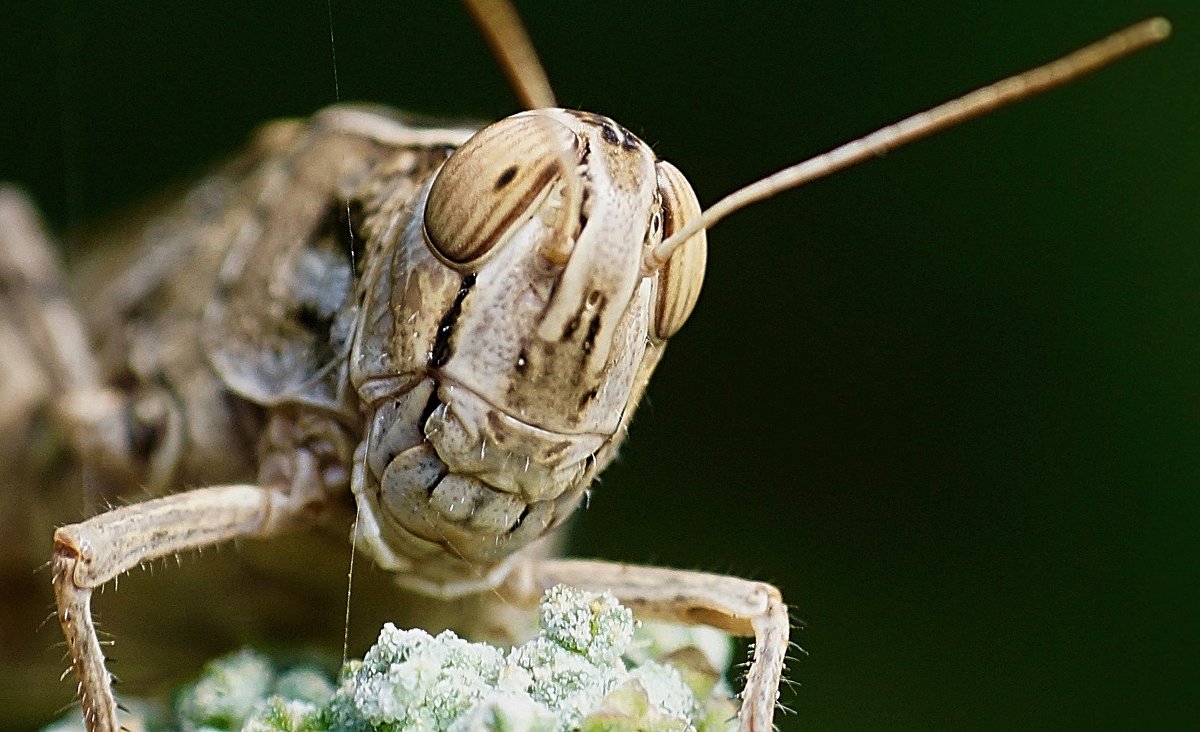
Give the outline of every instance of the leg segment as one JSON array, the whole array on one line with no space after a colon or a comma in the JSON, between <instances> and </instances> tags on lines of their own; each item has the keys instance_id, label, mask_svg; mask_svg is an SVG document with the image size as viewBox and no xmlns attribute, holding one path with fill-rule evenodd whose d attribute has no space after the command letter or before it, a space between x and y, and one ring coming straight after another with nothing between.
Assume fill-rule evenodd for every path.
<instances>
[{"instance_id":1,"label":"leg segment","mask_svg":"<svg viewBox=\"0 0 1200 732\"><path fill-rule=\"evenodd\" d=\"M546 560L517 567L501 591L521 604L535 605L544 590L561 583L594 591L609 591L642 618L689 624L703 624L740 636L754 638L753 658L743 693L738 728L740 732L768 732L772 729L774 712L788 644L789 622L786 608L777 589L768 584L728 576L589 560Z\"/></svg>"},{"instance_id":2,"label":"leg segment","mask_svg":"<svg viewBox=\"0 0 1200 732\"><path fill-rule=\"evenodd\" d=\"M91 591L146 561L240 537L269 535L298 523L306 508L281 491L246 485L233 485L199 489L113 510L83 522L58 529L54 535L53 582L60 620L78 683L85 724L90 732L117 732L120 728L110 679L90 611Z\"/></svg>"}]
</instances>

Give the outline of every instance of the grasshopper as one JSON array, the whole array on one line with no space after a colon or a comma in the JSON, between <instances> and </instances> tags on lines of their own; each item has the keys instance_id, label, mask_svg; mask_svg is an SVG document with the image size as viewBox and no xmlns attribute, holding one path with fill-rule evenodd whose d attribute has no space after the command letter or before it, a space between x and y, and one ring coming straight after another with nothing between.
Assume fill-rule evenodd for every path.
<instances>
[{"instance_id":1,"label":"grasshopper","mask_svg":"<svg viewBox=\"0 0 1200 732\"><path fill-rule=\"evenodd\" d=\"M528 110L482 129L423 124L388 110L338 105L304 121L265 126L244 153L214 172L141 230L131 259L80 315L30 204L13 190L0 201L5 319L0 325L5 347L5 423L15 435L38 410L48 410L101 494L121 495L134 484L162 495L57 530L52 568L58 608L89 729L116 730L119 716L90 608L93 591L145 561L241 537L270 537L357 513L355 543L410 590L445 598L492 592L514 607L531 607L546 586L560 582L612 591L643 616L711 625L756 640L738 722L742 730L770 729L787 646L788 614L778 591L768 584L716 575L547 557L548 542L614 455L666 342L691 315L703 279L707 228L740 207L1078 75L1166 35L1163 21L1149 21L1057 62L973 93L778 173L703 210L683 175L615 120L558 108L520 33L503 4L474 4Z\"/></svg>"}]
</instances>

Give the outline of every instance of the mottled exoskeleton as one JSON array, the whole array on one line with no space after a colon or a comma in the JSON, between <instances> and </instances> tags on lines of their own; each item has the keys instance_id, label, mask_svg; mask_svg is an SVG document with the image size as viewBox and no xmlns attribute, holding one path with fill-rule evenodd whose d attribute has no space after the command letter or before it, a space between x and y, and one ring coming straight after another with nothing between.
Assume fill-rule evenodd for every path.
<instances>
[{"instance_id":1,"label":"mottled exoskeleton","mask_svg":"<svg viewBox=\"0 0 1200 732\"><path fill-rule=\"evenodd\" d=\"M360 523L356 541L405 586L440 598L497 590L514 605L529 606L547 585L562 582L613 589L646 615L710 622L737 632L778 636L757 668L768 721L747 720L747 728L767 726L786 645L787 616L774 588L741 580L540 558L535 546L572 513L596 474L611 460L667 339L683 324L696 301L704 270L705 234L696 233L660 267L646 264L652 249L701 212L683 175L616 122L597 115L551 108L522 113L481 130L423 126L383 110L342 105L308 121L275 123L260 132L248 153L206 179L142 232L150 247L91 304L101 358L91 374L65 379L56 407L102 485L141 484L163 491L180 485L248 481L188 491L114 510L55 533L54 578L63 625L81 683L85 716L93 729L116 729L116 711L90 617L90 591L143 561L243 535L264 536L303 526L356 498ZM89 362L83 341L57 349Z\"/></svg>"},{"instance_id":2,"label":"mottled exoskeleton","mask_svg":"<svg viewBox=\"0 0 1200 732\"><path fill-rule=\"evenodd\" d=\"M1166 35L1165 21L1147 21L1058 62L944 104L768 178L702 212L684 176L616 122L602 116L554 108L548 93L519 86L529 110L480 130L424 124L385 109L338 105L304 122L277 122L262 129L247 150L137 227L126 260L111 262L82 278L104 283L79 314L30 205L16 190L0 190L0 428L22 435L35 414L47 413L85 466L89 486L102 496L143 485L160 497L108 511L55 532L52 569L58 609L89 730L117 731L117 708L91 612L92 591L148 560L245 536L268 537L358 510L355 542L407 587L438 598L490 592L513 607L532 607L545 587L562 582L611 591L642 616L704 624L756 639L737 725L758 732L770 728L787 645L788 617L777 589L763 583L708 574L547 557L548 541L613 456L667 340L682 326L696 302L705 269L705 228L733 209L1077 75Z\"/></svg>"}]
</instances>

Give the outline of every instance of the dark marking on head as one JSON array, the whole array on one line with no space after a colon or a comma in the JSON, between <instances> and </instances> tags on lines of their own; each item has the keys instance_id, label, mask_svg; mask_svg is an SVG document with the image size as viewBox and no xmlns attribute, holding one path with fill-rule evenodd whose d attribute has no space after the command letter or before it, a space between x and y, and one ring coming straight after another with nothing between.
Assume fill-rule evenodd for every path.
<instances>
[{"instance_id":1,"label":"dark marking on head","mask_svg":"<svg viewBox=\"0 0 1200 732\"><path fill-rule=\"evenodd\" d=\"M621 138L611 124L604 122L600 124L601 128L601 135L605 142L614 145L619 145L621 142Z\"/></svg>"},{"instance_id":2,"label":"dark marking on head","mask_svg":"<svg viewBox=\"0 0 1200 732\"><path fill-rule=\"evenodd\" d=\"M505 425L503 417L497 410L488 410L486 417L487 425L494 435L502 434L505 430Z\"/></svg>"},{"instance_id":3,"label":"dark marking on head","mask_svg":"<svg viewBox=\"0 0 1200 732\"><path fill-rule=\"evenodd\" d=\"M427 401L422 410L419 418L418 425L423 429L431 416L442 404L438 394L437 389L433 389ZM387 461L390 462L391 458Z\"/></svg>"},{"instance_id":4,"label":"dark marking on head","mask_svg":"<svg viewBox=\"0 0 1200 732\"><path fill-rule=\"evenodd\" d=\"M622 142L622 147L631 151L639 149L640 140L628 130L624 128L621 128L623 133Z\"/></svg>"},{"instance_id":5,"label":"dark marking on head","mask_svg":"<svg viewBox=\"0 0 1200 732\"><path fill-rule=\"evenodd\" d=\"M544 457L549 460L557 460L571 447L572 443L569 441L564 440L555 443L544 451Z\"/></svg>"},{"instance_id":6,"label":"dark marking on head","mask_svg":"<svg viewBox=\"0 0 1200 732\"><path fill-rule=\"evenodd\" d=\"M585 187L582 192L581 195L577 229L575 233L575 238L577 239L588 222L589 218L588 204L590 195L590 189Z\"/></svg>"},{"instance_id":7,"label":"dark marking on head","mask_svg":"<svg viewBox=\"0 0 1200 732\"><path fill-rule=\"evenodd\" d=\"M513 525L509 528L508 532L512 533L519 529L522 524L531 513L532 509L531 504L525 504Z\"/></svg>"},{"instance_id":8,"label":"dark marking on head","mask_svg":"<svg viewBox=\"0 0 1200 732\"><path fill-rule=\"evenodd\" d=\"M568 113L573 116L582 121L598 125L606 121L606 118L593 112L581 110L568 110Z\"/></svg>"},{"instance_id":9,"label":"dark marking on head","mask_svg":"<svg viewBox=\"0 0 1200 732\"><path fill-rule=\"evenodd\" d=\"M566 341L570 340L581 324L580 314L578 312L565 326L560 339L562 341Z\"/></svg>"},{"instance_id":10,"label":"dark marking on head","mask_svg":"<svg viewBox=\"0 0 1200 732\"><path fill-rule=\"evenodd\" d=\"M574 233L574 237L577 241L589 219L589 204L591 179L587 168L590 159L591 151L589 138L583 136L580 154L580 163L584 185L581 192L577 230Z\"/></svg>"},{"instance_id":11,"label":"dark marking on head","mask_svg":"<svg viewBox=\"0 0 1200 732\"><path fill-rule=\"evenodd\" d=\"M476 282L476 273L468 273L463 279L455 300L451 306L444 314L440 321L429 361L430 368L440 368L451 358L452 350L450 342L454 327L461 314L464 302Z\"/></svg>"},{"instance_id":12,"label":"dark marking on head","mask_svg":"<svg viewBox=\"0 0 1200 732\"><path fill-rule=\"evenodd\" d=\"M512 165L504 170L497 179L494 185L494 190L498 191L501 190L514 180L517 174L519 169L517 165Z\"/></svg>"},{"instance_id":13,"label":"dark marking on head","mask_svg":"<svg viewBox=\"0 0 1200 732\"><path fill-rule=\"evenodd\" d=\"M578 406L581 411L588 406L590 402L596 399L598 392L598 388L592 388L585 392L581 397Z\"/></svg>"},{"instance_id":14,"label":"dark marking on head","mask_svg":"<svg viewBox=\"0 0 1200 732\"><path fill-rule=\"evenodd\" d=\"M601 316L598 312L589 322L582 344L582 349L585 354L591 354L594 348L596 337L601 326Z\"/></svg>"}]
</instances>

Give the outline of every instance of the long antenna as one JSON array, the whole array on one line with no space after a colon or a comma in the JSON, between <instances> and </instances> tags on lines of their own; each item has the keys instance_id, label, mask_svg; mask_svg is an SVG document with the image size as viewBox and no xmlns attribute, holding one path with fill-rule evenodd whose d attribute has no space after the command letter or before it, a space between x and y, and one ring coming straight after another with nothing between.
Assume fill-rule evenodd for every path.
<instances>
[{"instance_id":1,"label":"long antenna","mask_svg":"<svg viewBox=\"0 0 1200 732\"><path fill-rule=\"evenodd\" d=\"M1163 40L1171 33L1167 19L1155 17L1127 28L1055 61L1007 78L907 118L817 156L789 167L729 194L707 209L701 215L648 252L644 264L644 271L653 272L663 265L677 248L700 230L709 228L734 211L891 150L895 148L1014 102L1061 85L1094 71L1122 57Z\"/></svg>"},{"instance_id":2,"label":"long antenna","mask_svg":"<svg viewBox=\"0 0 1200 732\"><path fill-rule=\"evenodd\" d=\"M528 110L558 106L547 76L539 60L535 49L513 5L506 0L463 0L503 69L521 104Z\"/></svg>"}]
</instances>

